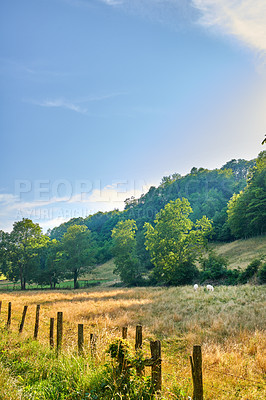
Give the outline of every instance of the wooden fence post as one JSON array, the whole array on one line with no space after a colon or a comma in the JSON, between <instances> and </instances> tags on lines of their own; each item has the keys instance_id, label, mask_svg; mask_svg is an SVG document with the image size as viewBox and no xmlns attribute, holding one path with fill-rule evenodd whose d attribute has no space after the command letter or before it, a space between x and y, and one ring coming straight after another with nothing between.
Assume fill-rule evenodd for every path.
<instances>
[{"instance_id":1,"label":"wooden fence post","mask_svg":"<svg viewBox=\"0 0 266 400\"><path fill-rule=\"evenodd\" d=\"M135 346L135 350L141 349L142 347L142 327L141 325L137 325L136 328Z\"/></svg>"},{"instance_id":2,"label":"wooden fence post","mask_svg":"<svg viewBox=\"0 0 266 400\"><path fill-rule=\"evenodd\" d=\"M23 310L22 317L19 329L19 333L22 333L25 321L25 319L28 307L29 306L25 305Z\"/></svg>"},{"instance_id":3,"label":"wooden fence post","mask_svg":"<svg viewBox=\"0 0 266 400\"><path fill-rule=\"evenodd\" d=\"M125 327L122 327L122 339L127 339L127 329L129 328Z\"/></svg>"},{"instance_id":4,"label":"wooden fence post","mask_svg":"<svg viewBox=\"0 0 266 400\"><path fill-rule=\"evenodd\" d=\"M152 368L152 382L153 392L156 392L161 391L162 382L162 378L161 357L161 343L158 339L157 341L151 341L150 344L151 353L151 357L153 361Z\"/></svg>"},{"instance_id":5,"label":"wooden fence post","mask_svg":"<svg viewBox=\"0 0 266 400\"><path fill-rule=\"evenodd\" d=\"M91 352L91 356L94 357L96 356L96 346L97 336L95 334L91 333L90 336L90 344Z\"/></svg>"},{"instance_id":6,"label":"wooden fence post","mask_svg":"<svg viewBox=\"0 0 266 400\"><path fill-rule=\"evenodd\" d=\"M202 355L201 346L199 345L194 345L193 348L193 353L192 358L190 355L190 360L192 372L193 386L193 400L203 400L203 388L202 367Z\"/></svg>"},{"instance_id":7,"label":"wooden fence post","mask_svg":"<svg viewBox=\"0 0 266 400\"><path fill-rule=\"evenodd\" d=\"M135 346L135 348L136 352L141 349L142 349L142 327L141 325L137 325L136 328ZM136 367L136 371L139 376L143 374L144 367L140 365L137 365Z\"/></svg>"},{"instance_id":8,"label":"wooden fence post","mask_svg":"<svg viewBox=\"0 0 266 400\"><path fill-rule=\"evenodd\" d=\"M81 357L84 353L84 325L82 324L78 324L78 353Z\"/></svg>"},{"instance_id":9,"label":"wooden fence post","mask_svg":"<svg viewBox=\"0 0 266 400\"><path fill-rule=\"evenodd\" d=\"M50 318L50 325L49 338L50 348L53 349L54 347L54 318Z\"/></svg>"},{"instance_id":10,"label":"wooden fence post","mask_svg":"<svg viewBox=\"0 0 266 400\"><path fill-rule=\"evenodd\" d=\"M63 312L57 312L57 352L58 354L61 350L62 346L63 328Z\"/></svg>"},{"instance_id":11,"label":"wooden fence post","mask_svg":"<svg viewBox=\"0 0 266 400\"><path fill-rule=\"evenodd\" d=\"M2 302L1 300L0 303L0 313L1 315Z\"/></svg>"},{"instance_id":12,"label":"wooden fence post","mask_svg":"<svg viewBox=\"0 0 266 400\"><path fill-rule=\"evenodd\" d=\"M6 327L9 328L10 328L11 322L11 316L12 308L12 304L10 301L8 304L8 315Z\"/></svg>"},{"instance_id":13,"label":"wooden fence post","mask_svg":"<svg viewBox=\"0 0 266 400\"><path fill-rule=\"evenodd\" d=\"M35 323L34 336L34 340L37 340L39 327L39 322L40 310L40 306L39 303L36 307L36 316Z\"/></svg>"}]
</instances>

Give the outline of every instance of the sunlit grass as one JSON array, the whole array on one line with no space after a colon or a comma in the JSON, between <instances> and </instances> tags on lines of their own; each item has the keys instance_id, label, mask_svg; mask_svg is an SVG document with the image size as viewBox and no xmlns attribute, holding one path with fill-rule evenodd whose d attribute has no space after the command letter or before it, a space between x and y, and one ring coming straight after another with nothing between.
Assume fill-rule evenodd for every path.
<instances>
[{"instance_id":1,"label":"sunlit grass","mask_svg":"<svg viewBox=\"0 0 266 400\"><path fill-rule=\"evenodd\" d=\"M89 336L91 332L97 335L97 359L99 364L104 363L106 359L105 349L111 340L121 335L121 327L128 326L129 341L134 345L135 325L143 324L144 346L145 353L149 356L149 339L158 339L162 340L163 360L163 389L165 398L187 399L192 390L191 376L189 358L194 344L201 344L203 353L205 400L217 399L221 400L236 399L257 400L266 398L265 378L266 372L266 336L264 331L266 324L265 306L266 294L265 286L214 287L214 293L208 293L202 287L198 292L194 292L192 287L168 288L98 289L67 291L1 293L2 306L1 323L6 323L8 302L12 301L12 317L11 332L16 336L24 304L29 306L25 324L25 328L20 340L24 341L33 335L36 304L41 304L39 342L42 346L48 346L50 317L56 318L57 311L62 311L64 316L64 340L63 347L67 354L77 350L77 323L84 323L85 331L85 346L89 354ZM147 374L151 373L147 367Z\"/></svg>"},{"instance_id":2,"label":"sunlit grass","mask_svg":"<svg viewBox=\"0 0 266 400\"><path fill-rule=\"evenodd\" d=\"M266 256L266 236L265 236L253 237L255 238L237 240L230 243L213 243L209 246L214 249L217 253L227 258L230 268L239 268L242 270L246 268L251 261L262 256Z\"/></svg>"}]
</instances>

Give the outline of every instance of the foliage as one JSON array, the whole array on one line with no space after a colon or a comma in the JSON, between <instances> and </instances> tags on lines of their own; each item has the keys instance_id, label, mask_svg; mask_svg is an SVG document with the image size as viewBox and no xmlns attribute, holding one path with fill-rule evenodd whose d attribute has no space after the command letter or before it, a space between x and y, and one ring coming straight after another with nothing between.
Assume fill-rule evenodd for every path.
<instances>
[{"instance_id":1,"label":"foliage","mask_svg":"<svg viewBox=\"0 0 266 400\"><path fill-rule=\"evenodd\" d=\"M155 266L154 271L154 277L160 282L167 284L179 284L188 283L193 280L194 262L197 258L201 249L206 245L207 241L206 236L211 232L211 222L204 216L201 220L197 220L195 224L189 219L189 215L192 211L188 200L183 198L182 200L170 201L161 212L157 214L154 223L154 227L148 223L145 224L146 232L146 240L145 244L151 255L151 260Z\"/></svg>"},{"instance_id":2,"label":"foliage","mask_svg":"<svg viewBox=\"0 0 266 400\"><path fill-rule=\"evenodd\" d=\"M34 224L30 219L23 218L22 221L14 222L12 231L10 234L2 232L1 236L0 251L0 264L1 272L9 279L15 281L20 280L21 290L25 290L27 282L34 279L40 262L39 258L41 249L48 243L49 239L48 237L42 234L42 229L38 224Z\"/></svg>"},{"instance_id":3,"label":"foliage","mask_svg":"<svg viewBox=\"0 0 266 400\"><path fill-rule=\"evenodd\" d=\"M237 180L246 179L247 179L249 171L255 164L255 160L248 161L243 159L233 159L224 165L223 165L221 169L223 170L226 169L230 169L233 173Z\"/></svg>"},{"instance_id":4,"label":"foliage","mask_svg":"<svg viewBox=\"0 0 266 400\"><path fill-rule=\"evenodd\" d=\"M70 220L51 230L50 234L50 238L55 240L61 241L64 235L69 227L75 225L85 225L91 232L94 244L95 249L95 253L94 257L96 263L102 263L108 261L112 256L112 243L111 232L114 227L122 217L122 213L117 210L107 212L98 212L85 218L73 218Z\"/></svg>"},{"instance_id":5,"label":"foliage","mask_svg":"<svg viewBox=\"0 0 266 400\"><path fill-rule=\"evenodd\" d=\"M2 232L0 243L0 272L4 273L8 279L15 281L20 280L22 289L26 288L26 282L33 282L54 287L61 281L70 277L75 281L75 287L78 286L78 276L96 264L100 264L111 259L115 252L116 262L116 271L126 285L147 284L147 280L143 280L143 276L151 275L154 283L183 284L190 282L197 275L197 270L194 264L194 256L190 259L180 260L174 265L173 252L170 245L169 261L172 256L172 272L169 277L168 272L164 271L162 276L154 266L150 257L151 252L145 244L147 226L153 226L153 222L168 203L186 197L193 211L189 220L196 225L198 221L203 221L204 216L212 220L213 227L211 241L229 241L239 238L263 234L265 230L266 213L265 190L266 184L265 151L259 154L257 160L248 161L241 159L228 161L221 169L210 170L193 167L188 175L182 176L177 173L163 177L161 183L157 188L153 186L146 194L141 195L139 199L133 197L126 199L124 211L98 212L85 218L74 218L48 232L49 240L46 236L42 235L38 245L33 244L33 240L29 243L27 252L23 255L19 252L16 238L14 233L10 234ZM88 239L84 241L84 249L78 256L74 254L74 243L71 250L66 248L66 241L65 236L70 228L80 226L87 228ZM119 223L124 223L132 219L135 223L133 239L128 236L128 240L120 248L122 256L118 255L118 245L111 233L117 228ZM235 281L237 272L227 272L227 282ZM71 259L76 264L78 268L71 268ZM126 257L126 248L129 248L129 257Z\"/></svg>"},{"instance_id":6,"label":"foliage","mask_svg":"<svg viewBox=\"0 0 266 400\"><path fill-rule=\"evenodd\" d=\"M50 285L50 288L55 288L57 283L58 284L66 278L66 272L62 262L60 262L62 259L62 253L61 244L54 239L48 242L42 249L41 253L39 269L34 280L37 284L44 285Z\"/></svg>"},{"instance_id":7,"label":"foliage","mask_svg":"<svg viewBox=\"0 0 266 400\"><path fill-rule=\"evenodd\" d=\"M123 282L126 284L134 285L140 282L141 275L140 264L136 252L136 232L137 228L135 220L127 220L125 221L120 221L112 231L113 245L113 253L116 267L114 273L118 274Z\"/></svg>"},{"instance_id":8,"label":"foliage","mask_svg":"<svg viewBox=\"0 0 266 400\"><path fill-rule=\"evenodd\" d=\"M125 211L122 213L127 213L128 218L134 218L140 231L145 222L152 223L156 215L169 201L173 201L179 198L187 198L193 210L191 219L194 223L204 215L208 218L213 220L213 240L231 240L233 237L227 224L227 204L233 193L237 193L245 187L246 181L244 172L236 177L236 176L231 168L216 169L211 171L203 168L195 168L194 166L189 174L182 177L178 174L174 174L164 178L158 188L152 186L149 191L138 199L128 199L125 205ZM253 162L247 161L247 168L253 165Z\"/></svg>"},{"instance_id":9,"label":"foliage","mask_svg":"<svg viewBox=\"0 0 266 400\"><path fill-rule=\"evenodd\" d=\"M219 255L218 255L212 251L211 250L207 258L202 258L200 262L201 263L202 271L200 277L201 275L201 281L204 282L208 280L215 281L217 281L226 277L227 273L227 260L223 257Z\"/></svg>"},{"instance_id":10,"label":"foliage","mask_svg":"<svg viewBox=\"0 0 266 400\"><path fill-rule=\"evenodd\" d=\"M97 263L105 262L112 257L111 244L111 231L119 221L123 221L129 219L134 219L139 229L138 234L142 231L145 222L152 223L156 215L169 201L184 197L188 199L194 212L190 219L194 222L199 219L204 215L213 220L213 240L221 240L225 241L234 239L227 223L227 203L234 193L239 193L246 185L247 172L254 164L254 160L248 161L240 159L238 160L232 160L227 163L220 169L209 170L202 168L197 168L193 167L188 175L182 176L177 173L163 177L161 183L158 188L152 186L146 194L141 195L139 199L132 197L125 200L125 207L124 211L98 212L85 218L74 218L51 230L50 235L51 239L61 240L70 225L86 225L93 235L97 249L95 257ZM137 253L145 264L149 265L149 255L145 253L144 246L138 246Z\"/></svg>"},{"instance_id":11,"label":"foliage","mask_svg":"<svg viewBox=\"0 0 266 400\"><path fill-rule=\"evenodd\" d=\"M240 275L239 278L239 283L243 284L248 282L251 279L257 274L260 266L262 262L261 263L261 259L254 259Z\"/></svg>"},{"instance_id":12,"label":"foliage","mask_svg":"<svg viewBox=\"0 0 266 400\"><path fill-rule=\"evenodd\" d=\"M244 238L264 234L266 231L266 151L262 151L259 155L256 161L256 165L251 171L248 179L248 183L244 190L239 193L233 195L228 204L228 221L232 234L237 238Z\"/></svg>"},{"instance_id":13,"label":"foliage","mask_svg":"<svg viewBox=\"0 0 266 400\"><path fill-rule=\"evenodd\" d=\"M61 242L62 254L60 261L61 266L64 267L67 276L72 277L74 282L74 289L78 288L78 277L82 274L91 270L94 262L94 256L95 252L91 238L91 234L87 227L83 225L73 225L68 228L66 233L64 234Z\"/></svg>"},{"instance_id":14,"label":"foliage","mask_svg":"<svg viewBox=\"0 0 266 400\"><path fill-rule=\"evenodd\" d=\"M138 400L140 399L145 400L149 400L153 399L152 390L150 379L145 378L143 375L138 376L136 373L136 367L144 367L144 358L141 349L140 349L134 354L130 352L128 343L124 340L119 339L114 341L109 345L108 352L112 359L112 372L111 370L112 382L108 388L112 393L112 399L123 399Z\"/></svg>"},{"instance_id":15,"label":"foliage","mask_svg":"<svg viewBox=\"0 0 266 400\"><path fill-rule=\"evenodd\" d=\"M266 284L266 262L264 262L261 266L258 272L258 279L260 284Z\"/></svg>"},{"instance_id":16,"label":"foliage","mask_svg":"<svg viewBox=\"0 0 266 400\"><path fill-rule=\"evenodd\" d=\"M121 371L119 362L116 354L113 354L112 361L104 364L96 365L93 360L86 358L78 357L74 354L67 354L57 357L55 352L51 351L37 342L29 339L24 342L20 341L14 337L7 336L6 332L1 331L0 350L0 364L3 372L3 367L13 375L17 377L17 385L14 385L14 389L21 393L23 398L45 400L49 399L56 400L99 400L97 399L116 400L126 399L135 400L152 400L151 387L150 379L143 376L140 377L136 375L135 368L129 368ZM135 357L127 351L124 358L133 365ZM115 341L111 346L116 347ZM9 351L5 350L9 347Z\"/></svg>"}]
</instances>

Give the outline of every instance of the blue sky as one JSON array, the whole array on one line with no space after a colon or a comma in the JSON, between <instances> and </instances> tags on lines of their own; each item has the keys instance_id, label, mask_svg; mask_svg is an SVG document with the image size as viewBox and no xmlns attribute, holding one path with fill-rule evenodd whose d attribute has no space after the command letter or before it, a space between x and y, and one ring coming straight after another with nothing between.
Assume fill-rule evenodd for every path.
<instances>
[{"instance_id":1,"label":"blue sky","mask_svg":"<svg viewBox=\"0 0 266 400\"><path fill-rule=\"evenodd\" d=\"M266 128L266 5L265 0L117 0L2 0L0 4L0 130L1 134L0 229L11 230L13 222L25 216L41 224L44 231L72 217L86 216L99 210L105 211L123 207L124 199L131 196L138 197L152 185L158 185L162 177L177 172L185 175L193 166L213 169L233 158L253 159L263 149L261 144Z\"/></svg>"}]
</instances>

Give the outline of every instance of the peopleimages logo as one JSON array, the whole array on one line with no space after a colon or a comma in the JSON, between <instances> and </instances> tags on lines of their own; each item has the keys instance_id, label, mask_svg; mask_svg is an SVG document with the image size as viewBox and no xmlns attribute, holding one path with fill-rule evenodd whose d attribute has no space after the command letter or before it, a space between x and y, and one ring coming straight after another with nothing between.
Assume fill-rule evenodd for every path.
<instances>
[{"instance_id":1,"label":"peopleimages logo","mask_svg":"<svg viewBox=\"0 0 266 400\"><path fill-rule=\"evenodd\" d=\"M45 208L36 208L20 209L22 208L17 209L16 220L20 220L23 218L28 218L36 221L53 220L55 219L65 221L74 218L85 218L89 215L92 215L95 211L91 209L87 208L66 208L58 207L60 208L55 207Z\"/></svg>"},{"instance_id":2,"label":"peopleimages logo","mask_svg":"<svg viewBox=\"0 0 266 400\"><path fill-rule=\"evenodd\" d=\"M121 179L113 181L108 185L103 185L102 180L96 180L92 181L88 180L77 180L73 182L66 179L60 179L53 181L46 179L41 180L15 180L14 191L16 201L24 201L28 198L35 202L47 202L51 203L62 202L97 202L120 202L129 197L138 197L143 193L147 192L149 187L144 180L123 180Z\"/></svg>"}]
</instances>

